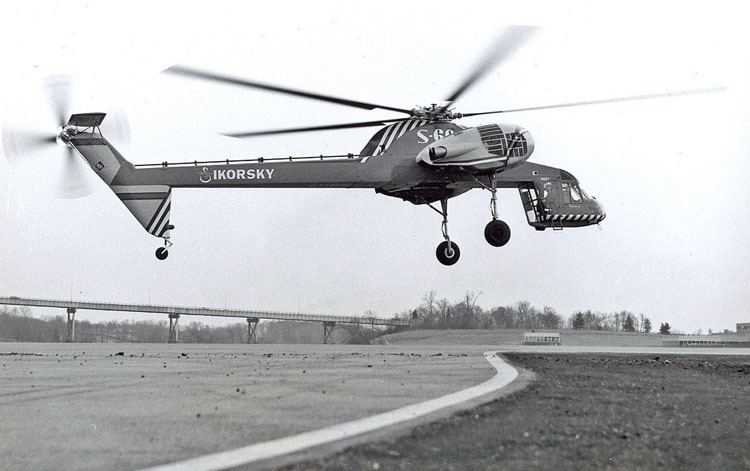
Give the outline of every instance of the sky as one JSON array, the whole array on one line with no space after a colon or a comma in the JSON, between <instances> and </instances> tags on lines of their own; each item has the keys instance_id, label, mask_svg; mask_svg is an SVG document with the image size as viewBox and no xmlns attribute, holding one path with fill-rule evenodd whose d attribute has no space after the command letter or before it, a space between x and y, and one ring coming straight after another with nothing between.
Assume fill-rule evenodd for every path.
<instances>
[{"instance_id":1,"label":"sky","mask_svg":"<svg viewBox=\"0 0 750 471\"><path fill-rule=\"evenodd\" d=\"M499 192L499 212L512 229L511 243L500 249L487 245L482 232L489 219L489 193L477 190L450 200L450 234L461 247L461 261L447 268L435 260L435 248L441 240L440 219L431 209L375 194L373 190L177 189L172 196L173 247L166 262L158 262L152 254L161 241L147 234L103 183L91 176L96 192L79 200L54 197L60 164L55 155L31 156L15 166L0 157L0 295L361 315L369 311L385 317L416 307L430 290L455 302L471 291L485 308L527 300L537 307L552 306L565 317L577 310L633 311L684 332L733 329L735 323L750 321L748 220L745 206L750 90L742 7L717 1L712 7L628 2L615 7L594 2L368 2L277 2L247 8L230 2L119 2L115 5L73 1L0 6L3 72L0 76L0 121L5 125L39 124L48 114L42 85L47 76L65 74L76 80L75 111L123 111L129 120L130 142L113 142L132 163L358 152L377 128L312 133L239 140L220 136L224 132L401 117L382 110L367 111L160 74L169 65L181 64L295 88L405 108L443 101L507 24L541 24L543 29L459 99L456 111L471 112L720 86L726 92L646 101L466 118L460 124L517 123L532 132L537 147L530 161L567 169L604 205L608 218L598 227L537 232L527 224L516 190ZM132 314L82 313L79 319L133 318ZM36 315L58 313L35 308Z\"/></svg>"}]
</instances>

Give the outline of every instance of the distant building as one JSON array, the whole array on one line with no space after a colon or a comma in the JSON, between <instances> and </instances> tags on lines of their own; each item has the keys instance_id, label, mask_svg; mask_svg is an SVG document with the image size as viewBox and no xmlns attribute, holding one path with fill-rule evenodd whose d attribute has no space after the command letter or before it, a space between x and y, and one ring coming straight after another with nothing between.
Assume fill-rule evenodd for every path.
<instances>
[{"instance_id":1,"label":"distant building","mask_svg":"<svg viewBox=\"0 0 750 471\"><path fill-rule=\"evenodd\" d=\"M664 339L663 346L692 346L721 347L750 347L750 328L743 331L738 330L738 333L726 333L706 335L672 335Z\"/></svg>"},{"instance_id":2,"label":"distant building","mask_svg":"<svg viewBox=\"0 0 750 471\"><path fill-rule=\"evenodd\" d=\"M736 326L736 331L739 333L745 331L750 331L750 322L745 322L747 323L737 323Z\"/></svg>"},{"instance_id":3,"label":"distant building","mask_svg":"<svg viewBox=\"0 0 750 471\"><path fill-rule=\"evenodd\" d=\"M524 345L561 345L559 332L524 332Z\"/></svg>"}]
</instances>

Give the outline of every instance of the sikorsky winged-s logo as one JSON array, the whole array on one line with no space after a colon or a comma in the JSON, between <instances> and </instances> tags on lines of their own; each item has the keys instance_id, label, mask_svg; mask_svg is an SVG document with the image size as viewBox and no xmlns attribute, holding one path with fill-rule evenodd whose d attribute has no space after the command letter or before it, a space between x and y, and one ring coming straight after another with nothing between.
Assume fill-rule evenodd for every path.
<instances>
[{"instance_id":1,"label":"sikorsky winged-s logo","mask_svg":"<svg viewBox=\"0 0 750 471\"><path fill-rule=\"evenodd\" d=\"M203 183L210 183L211 181L222 180L255 180L272 179L275 169L271 168L261 169L210 169L204 166L199 174L200 181Z\"/></svg>"}]
</instances>

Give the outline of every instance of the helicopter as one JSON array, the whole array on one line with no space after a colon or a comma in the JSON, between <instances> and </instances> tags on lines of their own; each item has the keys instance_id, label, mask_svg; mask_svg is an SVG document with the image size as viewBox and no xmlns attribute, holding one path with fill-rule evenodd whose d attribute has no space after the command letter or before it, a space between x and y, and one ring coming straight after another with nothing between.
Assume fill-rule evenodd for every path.
<instances>
[{"instance_id":1,"label":"helicopter","mask_svg":"<svg viewBox=\"0 0 750 471\"><path fill-rule=\"evenodd\" d=\"M490 219L484 229L485 240L493 247L504 247L512 237L509 225L500 219L497 207L497 190L517 189L529 225L540 231L597 225L607 217L602 204L583 190L575 177L566 170L527 161L535 149L534 139L528 130L516 124L461 125L455 121L465 117L648 99L716 91L720 89L701 89L511 109L463 113L454 111L453 104L494 67L517 51L539 28L515 25L505 31L444 102L409 108L401 108L304 91L178 65L165 69L165 73L195 80L209 81L368 110L380 109L406 115L405 117L325 125L226 133L228 137L242 139L262 136L371 127L380 127L358 154L294 157L132 164L104 137L101 127L107 113L97 112L68 114L66 100L52 99L59 126L55 132L44 136L3 131L6 154L40 145L61 145L72 155L77 153L110 188L148 233L164 241L154 254L158 260L166 260L171 246L171 192L176 188L370 188L381 194L431 208L442 217L441 229L443 240L435 250L438 262L449 267L460 259L460 246L450 238L448 227L448 200L474 189L484 189L490 193ZM20 139L23 146L13 145Z\"/></svg>"}]
</instances>

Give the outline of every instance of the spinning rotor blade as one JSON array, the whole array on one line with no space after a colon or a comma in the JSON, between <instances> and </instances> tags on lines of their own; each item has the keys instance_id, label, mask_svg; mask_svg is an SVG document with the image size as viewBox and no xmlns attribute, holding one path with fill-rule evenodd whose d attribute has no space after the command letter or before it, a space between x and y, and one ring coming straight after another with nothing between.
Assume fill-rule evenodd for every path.
<instances>
[{"instance_id":1,"label":"spinning rotor blade","mask_svg":"<svg viewBox=\"0 0 750 471\"><path fill-rule=\"evenodd\" d=\"M66 145L66 149L61 166L58 180L58 184L56 193L58 197L66 199L73 199L86 196L94 192L95 188L91 183L88 166L84 162L82 157L71 147Z\"/></svg>"},{"instance_id":2,"label":"spinning rotor blade","mask_svg":"<svg viewBox=\"0 0 750 471\"><path fill-rule=\"evenodd\" d=\"M226 133L223 135L230 137L241 138L270 135L316 131L357 128L376 126L381 126L387 123L406 121L412 118L399 118L397 119L390 119L374 121L361 122L326 125L291 128L283 129L267 130L248 132Z\"/></svg>"},{"instance_id":3,"label":"spinning rotor blade","mask_svg":"<svg viewBox=\"0 0 750 471\"><path fill-rule=\"evenodd\" d=\"M618 102L633 101L661 98L710 93L725 91L725 87L715 87L709 88L686 90L653 94L649 94L596 100L592 100L530 107L472 113L463 113L462 116L467 117L491 114L508 113L570 107L584 106L602 104Z\"/></svg>"},{"instance_id":4,"label":"spinning rotor blade","mask_svg":"<svg viewBox=\"0 0 750 471\"><path fill-rule=\"evenodd\" d=\"M501 34L495 42L485 53L469 74L447 99L448 103L445 108L449 108L451 103L456 100L487 73L500 63L509 57L539 30L539 27L531 26L510 26Z\"/></svg>"},{"instance_id":5,"label":"spinning rotor blade","mask_svg":"<svg viewBox=\"0 0 750 471\"><path fill-rule=\"evenodd\" d=\"M51 133L47 132L4 126L2 136L3 150L7 159L10 164L15 164L22 160L25 156L43 151L53 147L57 144L57 136Z\"/></svg>"},{"instance_id":6,"label":"spinning rotor blade","mask_svg":"<svg viewBox=\"0 0 750 471\"><path fill-rule=\"evenodd\" d=\"M378 108L407 114L411 114L410 110L382 105L352 100L283 87L233 77L200 70L178 65L166 68L164 72L187 77L258 89L264 90L321 101L370 110Z\"/></svg>"},{"instance_id":7,"label":"spinning rotor blade","mask_svg":"<svg viewBox=\"0 0 750 471\"><path fill-rule=\"evenodd\" d=\"M47 113L35 113L32 122L21 125L6 124L3 128L3 151L10 164L17 164L24 160L52 149L57 143L57 137L61 127L68 122L72 83L68 77L60 75L46 78L42 83L51 115Z\"/></svg>"},{"instance_id":8,"label":"spinning rotor blade","mask_svg":"<svg viewBox=\"0 0 750 471\"><path fill-rule=\"evenodd\" d=\"M128 144L130 140L130 129L127 117L122 109L116 109L113 111L107 112L106 117L100 126L100 130L103 136L109 141L118 146L122 146Z\"/></svg>"},{"instance_id":9,"label":"spinning rotor blade","mask_svg":"<svg viewBox=\"0 0 750 471\"><path fill-rule=\"evenodd\" d=\"M70 115L70 107L72 84L71 80L65 76L54 76L48 78L45 82L45 89L51 109L55 119L55 123L59 126L65 126Z\"/></svg>"}]
</instances>

